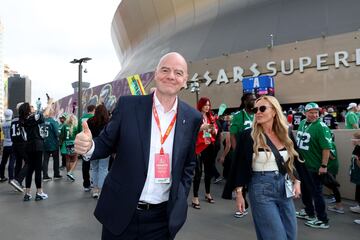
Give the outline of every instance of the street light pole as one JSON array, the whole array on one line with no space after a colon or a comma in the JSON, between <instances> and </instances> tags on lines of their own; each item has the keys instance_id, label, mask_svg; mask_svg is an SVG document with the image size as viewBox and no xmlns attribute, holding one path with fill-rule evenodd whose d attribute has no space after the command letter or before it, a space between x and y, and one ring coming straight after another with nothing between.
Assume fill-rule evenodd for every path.
<instances>
[{"instance_id":1,"label":"street light pole","mask_svg":"<svg viewBox=\"0 0 360 240\"><path fill-rule=\"evenodd\" d=\"M78 121L80 121L82 115L83 110L82 105L82 63L86 63L87 61L91 60L91 58L85 57L86 58L75 59L70 62L70 63L77 64L78 62L78 96L77 100L78 99L77 103L78 107L78 114L77 112ZM81 124L80 122L78 123Z\"/></svg>"}]
</instances>

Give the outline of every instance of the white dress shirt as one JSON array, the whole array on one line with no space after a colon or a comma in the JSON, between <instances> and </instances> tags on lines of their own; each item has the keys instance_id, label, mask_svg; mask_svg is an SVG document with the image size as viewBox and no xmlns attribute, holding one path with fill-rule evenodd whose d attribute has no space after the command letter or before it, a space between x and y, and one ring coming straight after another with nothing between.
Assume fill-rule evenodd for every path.
<instances>
[{"instance_id":1,"label":"white dress shirt","mask_svg":"<svg viewBox=\"0 0 360 240\"><path fill-rule=\"evenodd\" d=\"M150 150L147 177L146 181L139 200L147 203L156 204L163 202L168 201L171 184L171 174L172 158L174 137L175 129L175 124L173 128L172 128L168 137L164 143L163 146L164 153L169 154L170 172L170 183L155 183L155 154L160 153L161 145L160 138L160 132L155 120L153 113L152 112L151 133ZM163 107L156 96L156 91L154 97L154 104L158 114L160 122L162 136L164 134L171 122L174 116L177 112L178 99L177 98L172 108L167 112L165 112Z\"/></svg>"}]
</instances>

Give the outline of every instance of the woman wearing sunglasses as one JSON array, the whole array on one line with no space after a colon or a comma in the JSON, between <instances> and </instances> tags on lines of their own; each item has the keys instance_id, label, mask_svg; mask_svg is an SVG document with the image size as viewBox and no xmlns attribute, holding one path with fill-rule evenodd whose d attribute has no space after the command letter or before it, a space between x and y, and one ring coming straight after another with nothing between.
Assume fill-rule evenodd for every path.
<instances>
[{"instance_id":1,"label":"woman wearing sunglasses","mask_svg":"<svg viewBox=\"0 0 360 240\"><path fill-rule=\"evenodd\" d=\"M300 194L300 183L297 179L294 168L295 162L299 162L294 142L289 132L286 117L283 115L281 107L277 99L271 96L263 96L255 101L255 105L253 111L255 115L252 129L246 130L240 134L237 139L238 143L235 150L233 171L234 177L234 184L236 195L236 206L240 212L245 212L245 202L241 192L243 187L248 186L250 204L254 223L258 239L274 239L283 240L296 239L297 231L297 226L294 203L291 196L287 197L285 186L285 177L289 176L293 184L293 191L294 197L298 198ZM279 157L275 158L279 152L283 160ZM273 152L269 144L273 147L275 154Z\"/></svg>"}]
</instances>

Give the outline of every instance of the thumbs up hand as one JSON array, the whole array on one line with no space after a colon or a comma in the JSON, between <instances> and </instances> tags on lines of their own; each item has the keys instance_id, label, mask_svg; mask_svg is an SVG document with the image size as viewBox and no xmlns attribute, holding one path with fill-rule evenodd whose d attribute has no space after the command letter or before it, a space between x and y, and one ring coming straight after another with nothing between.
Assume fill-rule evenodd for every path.
<instances>
[{"instance_id":1,"label":"thumbs up hand","mask_svg":"<svg viewBox=\"0 0 360 240\"><path fill-rule=\"evenodd\" d=\"M90 130L88 126L86 121L84 121L83 123L82 121L82 125L83 131L76 135L74 146L75 148L75 152L82 155L86 153L91 149L92 145L92 135Z\"/></svg>"}]
</instances>

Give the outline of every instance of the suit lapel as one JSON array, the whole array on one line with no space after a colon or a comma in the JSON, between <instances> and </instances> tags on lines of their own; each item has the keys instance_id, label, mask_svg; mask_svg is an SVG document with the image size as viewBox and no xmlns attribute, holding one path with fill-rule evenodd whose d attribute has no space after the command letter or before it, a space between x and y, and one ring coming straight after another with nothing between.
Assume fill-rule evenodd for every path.
<instances>
[{"instance_id":1,"label":"suit lapel","mask_svg":"<svg viewBox=\"0 0 360 240\"><path fill-rule=\"evenodd\" d=\"M174 141L173 146L172 167L172 171L173 171L179 159L181 151L183 145L182 143L185 129L187 124L185 120L186 118L186 112L184 108L184 104L179 100L178 105L177 118L175 128Z\"/></svg>"},{"instance_id":2,"label":"suit lapel","mask_svg":"<svg viewBox=\"0 0 360 240\"><path fill-rule=\"evenodd\" d=\"M151 129L152 113L153 94L144 97L139 99L141 100L138 103L136 111L137 115L137 120L139 132L139 138L141 142L143 155L143 160L146 167L146 171L148 168L148 163L150 148Z\"/></svg>"}]
</instances>

